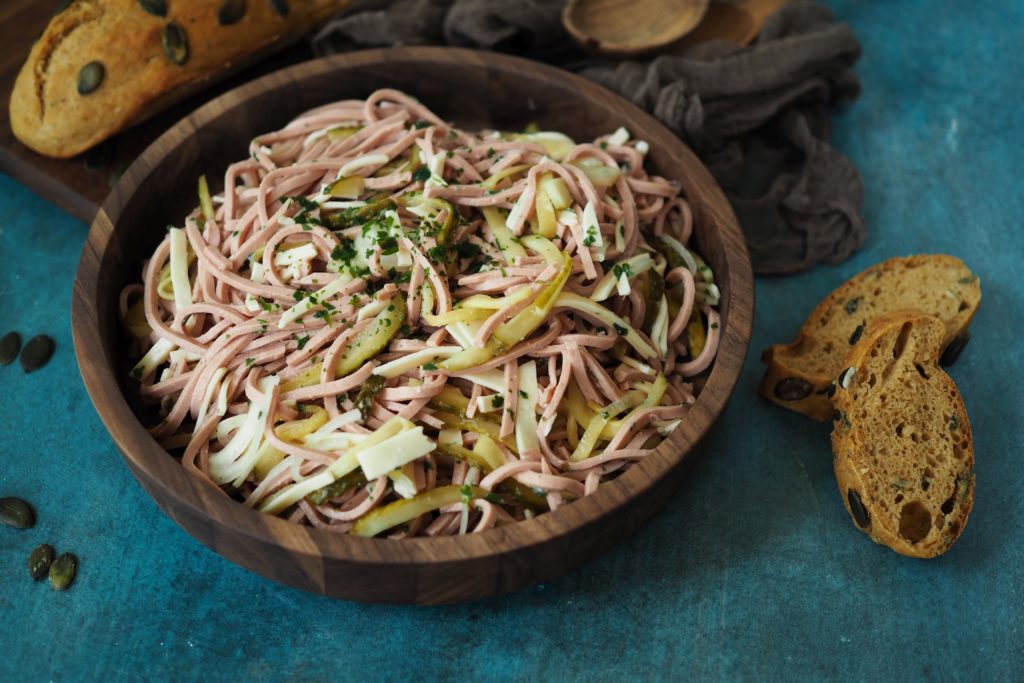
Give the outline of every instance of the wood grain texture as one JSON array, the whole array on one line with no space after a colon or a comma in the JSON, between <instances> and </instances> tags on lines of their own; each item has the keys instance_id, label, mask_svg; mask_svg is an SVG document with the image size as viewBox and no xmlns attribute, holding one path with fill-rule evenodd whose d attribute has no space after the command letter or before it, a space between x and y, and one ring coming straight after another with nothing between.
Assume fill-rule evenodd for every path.
<instances>
[{"instance_id":1,"label":"wood grain texture","mask_svg":"<svg viewBox=\"0 0 1024 683\"><path fill-rule=\"evenodd\" d=\"M83 379L98 412L136 477L166 513L197 539L234 562L282 583L347 599L374 602L441 603L499 594L552 578L589 559L634 530L666 501L698 452L697 445L723 410L738 378L751 334L753 295L751 267L737 221L723 194L694 155L655 119L614 94L561 70L506 56L447 48L397 48L361 52L313 61L271 74L214 100L166 132L126 171L92 224L75 281L72 306L75 349ZM402 88L457 125L520 128L529 120L584 140L623 126L652 144L648 164L658 173L681 182L694 213L696 247L716 271L722 292L723 335L719 354L688 417L655 452L594 494L536 519L465 537L396 541L357 538L300 526L252 511L192 477L150 437L126 400L128 357L116 313L117 294L124 285L138 279L140 265L161 238L165 224L177 222L195 205L195 178L201 173L220 180L227 164L246 156L248 142L255 134L277 129L304 110L338 99L364 97L379 87Z\"/></svg>"},{"instance_id":2,"label":"wood grain texture","mask_svg":"<svg viewBox=\"0 0 1024 683\"><path fill-rule=\"evenodd\" d=\"M265 61L199 93L165 112L125 131L101 146L92 157L88 168L85 162L89 153L65 160L48 158L29 149L15 138L11 130L8 102L16 78L35 40L42 34L58 3L38 0L4 0L0 5L0 87L0 169L51 202L83 221L91 221L119 175L134 159L166 130L202 104L256 77L288 65L300 63L313 57L309 47L301 42Z\"/></svg>"},{"instance_id":3,"label":"wood grain texture","mask_svg":"<svg viewBox=\"0 0 1024 683\"><path fill-rule=\"evenodd\" d=\"M708 10L709 0L580 0L569 0L562 12L562 24L575 41L586 50L612 56L637 56L663 48L691 32L700 23Z\"/></svg>"}]
</instances>

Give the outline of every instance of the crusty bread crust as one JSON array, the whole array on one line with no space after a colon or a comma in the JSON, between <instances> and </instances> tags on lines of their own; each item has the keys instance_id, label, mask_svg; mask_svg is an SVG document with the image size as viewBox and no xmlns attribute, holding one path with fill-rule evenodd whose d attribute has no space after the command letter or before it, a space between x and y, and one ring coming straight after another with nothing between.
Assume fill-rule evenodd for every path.
<instances>
[{"instance_id":1,"label":"crusty bread crust","mask_svg":"<svg viewBox=\"0 0 1024 683\"><path fill-rule=\"evenodd\" d=\"M287 45L348 4L348 0L287 0L283 3L258 0L244 2L244 14L236 22L225 25L218 18L223 3L206 0L174 0L166 2L167 16L156 16L143 10L139 0L76 0L53 18L39 40L35 43L16 80L9 103L11 125L15 136L31 149L48 156L66 158L86 150L114 134L158 112L206 86L225 77L271 51ZM169 59L161 42L166 26L172 22L181 27L188 41L188 59L180 66ZM97 89L85 94L79 94L79 73L91 61L103 64L103 77ZM287 18L275 10L274 6L288 7Z\"/></svg>"},{"instance_id":2,"label":"crusty bread crust","mask_svg":"<svg viewBox=\"0 0 1024 683\"><path fill-rule=\"evenodd\" d=\"M941 320L915 311L900 311L878 317L843 360L834 397L836 411L832 435L835 474L843 503L857 527L877 542L910 557L934 557L948 550L963 533L974 501L975 486L973 442L967 413L956 385L937 363L948 328Z\"/></svg>"},{"instance_id":3,"label":"crusty bread crust","mask_svg":"<svg viewBox=\"0 0 1024 683\"><path fill-rule=\"evenodd\" d=\"M946 325L940 352L949 347L952 352L966 337L966 330L980 303L981 291L978 279L959 258L946 255L916 255L882 262L853 277L834 291L815 308L806 320L795 342L774 345L764 351L761 361L768 367L759 388L761 395L779 405L821 421L828 420L832 416L831 384L847 351L856 343L875 317L900 309L915 309L939 318Z\"/></svg>"}]
</instances>

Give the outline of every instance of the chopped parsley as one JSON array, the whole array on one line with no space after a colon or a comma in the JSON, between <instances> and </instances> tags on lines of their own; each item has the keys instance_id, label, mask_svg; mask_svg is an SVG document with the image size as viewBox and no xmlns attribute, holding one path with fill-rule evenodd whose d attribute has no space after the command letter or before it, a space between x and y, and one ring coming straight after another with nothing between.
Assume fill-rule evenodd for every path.
<instances>
[{"instance_id":1,"label":"chopped parsley","mask_svg":"<svg viewBox=\"0 0 1024 683\"><path fill-rule=\"evenodd\" d=\"M334 260L344 262L346 263L352 260L356 254L353 241L342 237L340 244L334 247L331 253L331 258Z\"/></svg>"},{"instance_id":2,"label":"chopped parsley","mask_svg":"<svg viewBox=\"0 0 1024 683\"><path fill-rule=\"evenodd\" d=\"M593 226L589 226L586 231L585 237L583 241L583 245L588 247L594 245L597 239L597 229Z\"/></svg>"},{"instance_id":3,"label":"chopped parsley","mask_svg":"<svg viewBox=\"0 0 1024 683\"><path fill-rule=\"evenodd\" d=\"M261 309L268 312L273 311L277 306L275 303L261 296L257 296L257 301Z\"/></svg>"},{"instance_id":4,"label":"chopped parsley","mask_svg":"<svg viewBox=\"0 0 1024 683\"><path fill-rule=\"evenodd\" d=\"M498 394L492 396L491 404L493 408L498 409L502 408L504 405L504 397Z\"/></svg>"},{"instance_id":5,"label":"chopped parsley","mask_svg":"<svg viewBox=\"0 0 1024 683\"><path fill-rule=\"evenodd\" d=\"M628 278L632 277L633 273L630 264L626 263L620 264L615 264L612 270L615 277L618 278L624 275Z\"/></svg>"},{"instance_id":6,"label":"chopped parsley","mask_svg":"<svg viewBox=\"0 0 1024 683\"><path fill-rule=\"evenodd\" d=\"M246 358L245 361L246 367L251 367L255 361L255 359L250 357L251 358Z\"/></svg>"},{"instance_id":7,"label":"chopped parsley","mask_svg":"<svg viewBox=\"0 0 1024 683\"><path fill-rule=\"evenodd\" d=\"M438 370L437 364L433 362L428 362L422 365L422 370L429 372L433 372Z\"/></svg>"},{"instance_id":8,"label":"chopped parsley","mask_svg":"<svg viewBox=\"0 0 1024 683\"><path fill-rule=\"evenodd\" d=\"M309 340L310 336L308 334L301 336L295 336L297 344L297 349L299 350L303 349L306 344Z\"/></svg>"},{"instance_id":9,"label":"chopped parsley","mask_svg":"<svg viewBox=\"0 0 1024 683\"><path fill-rule=\"evenodd\" d=\"M412 175L412 181L424 182L431 178L431 172L429 168L425 165L419 167Z\"/></svg>"},{"instance_id":10,"label":"chopped parsley","mask_svg":"<svg viewBox=\"0 0 1024 683\"><path fill-rule=\"evenodd\" d=\"M481 247L475 243L467 241L462 241L455 245L455 251L459 259L471 259L479 255L482 251Z\"/></svg>"},{"instance_id":11,"label":"chopped parsley","mask_svg":"<svg viewBox=\"0 0 1024 683\"><path fill-rule=\"evenodd\" d=\"M628 333L628 328L622 326L617 323L613 323L613 327L617 333L621 336L626 336Z\"/></svg>"},{"instance_id":12,"label":"chopped parsley","mask_svg":"<svg viewBox=\"0 0 1024 683\"><path fill-rule=\"evenodd\" d=\"M431 261L435 263L444 263L447 258L447 248L443 245L437 245L428 249L427 254Z\"/></svg>"},{"instance_id":13,"label":"chopped parsley","mask_svg":"<svg viewBox=\"0 0 1024 683\"><path fill-rule=\"evenodd\" d=\"M528 398L528 393L523 390L519 389L521 390L518 390L518 393L521 398L526 399Z\"/></svg>"}]
</instances>

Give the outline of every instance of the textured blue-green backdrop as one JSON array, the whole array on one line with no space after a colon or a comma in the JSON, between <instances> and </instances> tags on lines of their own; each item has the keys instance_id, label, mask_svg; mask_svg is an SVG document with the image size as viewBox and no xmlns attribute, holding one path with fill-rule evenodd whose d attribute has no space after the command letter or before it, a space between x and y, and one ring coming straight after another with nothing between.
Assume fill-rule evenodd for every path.
<instances>
[{"instance_id":1,"label":"textured blue-green backdrop","mask_svg":"<svg viewBox=\"0 0 1024 683\"><path fill-rule=\"evenodd\" d=\"M1021 279L1024 158L1022 3L834 0L836 15L851 22L864 44L862 99L835 120L834 142L862 169L869 240L850 262L785 279L758 279L755 339L737 392L704 457L658 519L598 560L553 582L498 599L444 608L380 607L334 601L270 583L231 564L196 543L160 512L133 479L92 409L76 371L68 316L72 279L87 227L0 175L0 332L49 333L59 345L51 365L29 376L15 366L0 369L0 495L20 494L38 506L38 526L23 533L0 527L0 680L92 680L107 676L149 680L626 680L635 679L798 680L1021 680L1024 675L1024 502L1021 471L1024 290ZM828 428L771 407L756 396L760 348L791 336L815 302L856 271L890 256L931 251L957 253L981 276L984 298L970 346L952 371L966 400L976 440L977 502L964 536L948 555L932 561L907 560L873 544L854 530L840 504L830 465ZM29 550L43 541L81 557L79 579L66 594L29 581L24 565Z\"/></svg>"}]
</instances>

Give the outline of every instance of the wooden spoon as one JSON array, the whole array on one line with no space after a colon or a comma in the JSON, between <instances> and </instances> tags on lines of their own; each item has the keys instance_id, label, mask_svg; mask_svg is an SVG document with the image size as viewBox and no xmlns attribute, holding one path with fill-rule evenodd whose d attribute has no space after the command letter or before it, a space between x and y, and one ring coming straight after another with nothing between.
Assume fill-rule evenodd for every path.
<instances>
[{"instance_id":1,"label":"wooden spoon","mask_svg":"<svg viewBox=\"0 0 1024 683\"><path fill-rule=\"evenodd\" d=\"M564 9L562 17L563 24L575 41L588 51L617 56L633 56L653 51L671 44L694 29L702 20L708 8L709 0L570 0Z\"/></svg>"},{"instance_id":2,"label":"wooden spoon","mask_svg":"<svg viewBox=\"0 0 1024 683\"><path fill-rule=\"evenodd\" d=\"M766 18L789 0L699 0L570 0L563 13L563 24L574 40L587 50L611 56L633 56L665 48L670 52L679 52L695 44L711 40L726 40L742 45L749 44L759 33Z\"/></svg>"}]
</instances>

